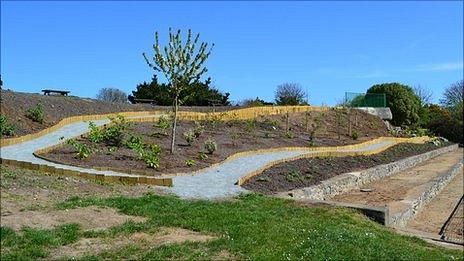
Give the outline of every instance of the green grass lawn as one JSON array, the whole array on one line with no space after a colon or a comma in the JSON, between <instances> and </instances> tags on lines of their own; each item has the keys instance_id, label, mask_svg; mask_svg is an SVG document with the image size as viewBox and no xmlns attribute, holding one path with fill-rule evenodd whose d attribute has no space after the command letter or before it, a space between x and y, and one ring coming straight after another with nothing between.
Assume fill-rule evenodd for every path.
<instances>
[{"instance_id":1,"label":"green grass lawn","mask_svg":"<svg viewBox=\"0 0 464 261\"><path fill-rule=\"evenodd\" d=\"M149 221L142 223L129 222L121 226L104 231L84 232L75 224L69 224L50 230L24 229L22 233L16 233L11 229L2 227L1 238L2 251L1 260L46 258L51 248L76 242L80 237L114 237L121 234L139 231L155 231L161 227L178 227L217 235L218 239L201 243L188 243L169 245L148 249L140 249L136 244L102 253L96 256L85 256L83 260L106 259L210 259L216 257L222 250L239 259L268 260L348 259L353 260L393 259L422 260L463 259L461 251L449 250L431 245L417 238L399 235L351 210L325 207L303 207L289 201L254 194L250 194L231 201L216 202L206 201L188 201L169 196L148 195L137 198L120 197L107 199L89 198L91 199L72 198L58 205L62 209L92 205L113 207L126 214L149 217Z\"/></svg>"}]
</instances>

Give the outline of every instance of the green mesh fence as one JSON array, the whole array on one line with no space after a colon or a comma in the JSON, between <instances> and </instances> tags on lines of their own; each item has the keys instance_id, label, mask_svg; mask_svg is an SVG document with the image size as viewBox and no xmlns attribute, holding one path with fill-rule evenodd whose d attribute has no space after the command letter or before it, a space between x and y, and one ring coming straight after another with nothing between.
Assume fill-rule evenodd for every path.
<instances>
[{"instance_id":1,"label":"green mesh fence","mask_svg":"<svg viewBox=\"0 0 464 261\"><path fill-rule=\"evenodd\" d=\"M361 93L356 93L346 92L345 95L345 103L347 106L356 107L386 107L386 95L384 94Z\"/></svg>"}]
</instances>

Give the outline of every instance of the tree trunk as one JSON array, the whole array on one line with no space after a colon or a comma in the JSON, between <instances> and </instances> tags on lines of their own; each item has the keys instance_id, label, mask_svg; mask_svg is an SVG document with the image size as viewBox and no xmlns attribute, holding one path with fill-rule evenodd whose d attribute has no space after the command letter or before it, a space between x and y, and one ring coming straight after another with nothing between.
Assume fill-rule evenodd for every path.
<instances>
[{"instance_id":1,"label":"tree trunk","mask_svg":"<svg viewBox=\"0 0 464 261\"><path fill-rule=\"evenodd\" d=\"M171 141L171 154L174 154L175 149L175 145L176 127L177 123L178 105L178 97L176 94L174 101L174 117L172 127L172 131L171 136L172 134Z\"/></svg>"},{"instance_id":2,"label":"tree trunk","mask_svg":"<svg viewBox=\"0 0 464 261\"><path fill-rule=\"evenodd\" d=\"M289 130L289 113L287 110L286 115L286 132L290 131Z\"/></svg>"}]
</instances>

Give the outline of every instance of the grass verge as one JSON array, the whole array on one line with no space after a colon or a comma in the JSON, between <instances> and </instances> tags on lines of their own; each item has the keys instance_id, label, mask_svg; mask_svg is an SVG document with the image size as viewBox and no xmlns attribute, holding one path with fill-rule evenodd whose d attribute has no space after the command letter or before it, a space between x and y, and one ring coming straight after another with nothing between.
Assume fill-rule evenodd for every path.
<instances>
[{"instance_id":1,"label":"grass verge","mask_svg":"<svg viewBox=\"0 0 464 261\"><path fill-rule=\"evenodd\" d=\"M186 201L175 197L153 195L149 194L138 198L119 197L103 199L73 197L59 204L58 208L66 209L92 205L113 207L126 214L149 217L149 221L143 224L126 223L120 227L101 232L81 232L78 226L70 224L50 230L41 230L25 229L20 233L16 233L9 228L1 227L2 260L47 258L49 249L77 241L81 237L113 237L120 234L155 230L160 227L179 227L196 231L218 235L218 239L206 242L174 244L151 248L142 248L136 244L100 253L91 253L82 260L117 259L208 259L223 258L222 253L229 253L225 258L252 259L264 260L325 259L376 260L380 259L425 260L462 260L462 251L450 250L431 245L417 238L399 235L353 211L339 208L317 207L310 208L299 206L289 201L253 194L238 197L237 200L217 202L207 201Z\"/></svg>"}]
</instances>

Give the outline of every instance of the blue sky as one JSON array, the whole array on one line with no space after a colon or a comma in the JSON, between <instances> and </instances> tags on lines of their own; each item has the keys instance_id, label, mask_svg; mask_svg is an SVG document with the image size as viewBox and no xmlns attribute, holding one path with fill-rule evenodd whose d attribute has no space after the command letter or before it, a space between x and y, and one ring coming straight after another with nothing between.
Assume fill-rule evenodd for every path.
<instances>
[{"instance_id":1,"label":"blue sky","mask_svg":"<svg viewBox=\"0 0 464 261\"><path fill-rule=\"evenodd\" d=\"M201 39L216 44L208 63L209 75L220 90L231 93L232 101L257 96L266 100L273 100L276 86L284 82L296 82L308 89L311 104L334 104L342 98L345 91L363 92L373 84L394 81L412 85L420 85L432 90L437 102L446 86L463 78L463 2L121 2L9 2L1 1L1 72L5 87L18 91L39 92L43 88L69 89L75 96L94 97L99 89L105 87L115 87L130 93L139 82L150 80L152 73L142 57L142 52L151 52L154 32L158 30L164 43L169 28L189 29L201 33Z\"/></svg>"}]
</instances>

